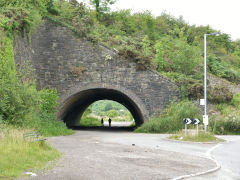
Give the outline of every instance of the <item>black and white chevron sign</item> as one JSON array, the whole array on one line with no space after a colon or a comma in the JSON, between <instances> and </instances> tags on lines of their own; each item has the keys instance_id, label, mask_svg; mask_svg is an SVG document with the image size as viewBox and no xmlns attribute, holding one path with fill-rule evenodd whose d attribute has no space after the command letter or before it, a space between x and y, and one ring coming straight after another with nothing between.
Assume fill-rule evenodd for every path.
<instances>
[{"instance_id":1,"label":"black and white chevron sign","mask_svg":"<svg viewBox=\"0 0 240 180\"><path fill-rule=\"evenodd\" d=\"M192 124L196 124L194 125L200 124L200 120L198 119L193 119L192 122Z\"/></svg>"},{"instance_id":2,"label":"black and white chevron sign","mask_svg":"<svg viewBox=\"0 0 240 180\"><path fill-rule=\"evenodd\" d=\"M184 118L183 121L186 125L187 123L187 125L192 123L192 120L189 118Z\"/></svg>"}]
</instances>

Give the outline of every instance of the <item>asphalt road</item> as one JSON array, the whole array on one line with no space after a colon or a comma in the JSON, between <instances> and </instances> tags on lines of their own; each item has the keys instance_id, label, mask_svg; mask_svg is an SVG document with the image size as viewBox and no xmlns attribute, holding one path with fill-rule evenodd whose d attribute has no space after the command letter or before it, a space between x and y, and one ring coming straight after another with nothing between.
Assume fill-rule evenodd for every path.
<instances>
[{"instance_id":1,"label":"asphalt road","mask_svg":"<svg viewBox=\"0 0 240 180\"><path fill-rule=\"evenodd\" d=\"M185 143L167 140L167 135L155 134L137 134L129 132L115 131L96 131L82 130L71 136L59 137L54 137L47 139L51 144L64 154L64 155L53 169L43 172L36 172L37 176L28 178L19 178L21 179L62 180L60 179L68 180L95 179L99 180L104 179L108 180L133 179L141 180L156 179L177 179L184 176L208 171L217 167L216 163L209 159L210 154L221 163L222 169L216 172L190 179L220 179L224 177L224 179L231 179L238 178L239 172L240 159L238 154L239 150L239 141L238 137L223 137L232 140L232 141L219 145L213 144L191 143Z\"/></svg>"},{"instance_id":2,"label":"asphalt road","mask_svg":"<svg viewBox=\"0 0 240 180\"><path fill-rule=\"evenodd\" d=\"M218 136L221 138L226 140L226 142L220 144L212 151L212 155L215 160L221 165L221 169L220 170L213 173L202 176L191 178L193 180L207 179L216 180L240 180L240 136Z\"/></svg>"}]
</instances>

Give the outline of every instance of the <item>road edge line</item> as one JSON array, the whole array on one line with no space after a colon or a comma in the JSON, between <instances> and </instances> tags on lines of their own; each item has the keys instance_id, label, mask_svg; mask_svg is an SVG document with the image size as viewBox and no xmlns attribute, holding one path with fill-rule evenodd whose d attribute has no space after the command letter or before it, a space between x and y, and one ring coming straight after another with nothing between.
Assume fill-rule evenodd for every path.
<instances>
[{"instance_id":1,"label":"road edge line","mask_svg":"<svg viewBox=\"0 0 240 180\"><path fill-rule=\"evenodd\" d=\"M179 180L192 177L203 175L214 172L220 169L221 167L221 165L211 156L211 152L223 144L218 144L214 146L205 153L206 157L204 158L206 158L213 161L216 165L216 167L212 169L205 171L193 174L185 175L173 178L172 180Z\"/></svg>"}]
</instances>

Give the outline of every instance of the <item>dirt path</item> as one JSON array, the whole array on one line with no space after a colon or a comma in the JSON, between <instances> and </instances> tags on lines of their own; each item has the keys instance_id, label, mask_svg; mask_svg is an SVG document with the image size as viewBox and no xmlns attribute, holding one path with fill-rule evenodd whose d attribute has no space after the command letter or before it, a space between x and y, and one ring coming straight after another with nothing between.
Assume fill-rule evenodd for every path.
<instances>
[{"instance_id":1,"label":"dirt path","mask_svg":"<svg viewBox=\"0 0 240 180\"><path fill-rule=\"evenodd\" d=\"M152 146L155 143L161 144L162 139L155 135L144 135L122 132L87 131L77 131L74 135L63 137L57 137L49 138L49 142L60 151L64 154L63 158L57 163L56 167L46 172L37 172L37 177L21 178L21 180L29 179L52 180L106 180L123 180L134 179L138 180L159 179L171 179L180 176L204 171L216 167L215 163L208 159L199 157L192 154L172 151L162 150L160 144L158 149L141 145L140 141L142 140L151 142ZM127 137L130 137L135 139L139 143L134 144L127 141ZM124 144L117 142L117 139L123 137ZM164 141L165 145L167 145L168 141Z\"/></svg>"}]
</instances>

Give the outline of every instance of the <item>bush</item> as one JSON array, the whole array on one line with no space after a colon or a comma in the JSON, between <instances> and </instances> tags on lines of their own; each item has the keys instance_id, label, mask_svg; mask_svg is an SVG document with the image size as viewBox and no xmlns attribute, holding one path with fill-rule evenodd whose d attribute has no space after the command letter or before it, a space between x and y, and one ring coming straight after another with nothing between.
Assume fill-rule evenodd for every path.
<instances>
[{"instance_id":1,"label":"bush","mask_svg":"<svg viewBox=\"0 0 240 180\"><path fill-rule=\"evenodd\" d=\"M209 126L213 132L213 133L218 134L240 134L240 116L234 116L228 115L230 116L214 116L210 119Z\"/></svg>"},{"instance_id":2,"label":"bush","mask_svg":"<svg viewBox=\"0 0 240 180\"><path fill-rule=\"evenodd\" d=\"M227 87L223 86L218 86L214 87L210 87L209 89L208 96L208 100L211 102L216 103L231 102L233 97L233 94Z\"/></svg>"},{"instance_id":3,"label":"bush","mask_svg":"<svg viewBox=\"0 0 240 180\"><path fill-rule=\"evenodd\" d=\"M58 105L58 97L57 90L55 89L42 89L38 92L39 96L39 104L40 112L43 113L43 112L48 113L56 113Z\"/></svg>"},{"instance_id":4,"label":"bush","mask_svg":"<svg viewBox=\"0 0 240 180\"><path fill-rule=\"evenodd\" d=\"M239 108L240 110L240 93L236 94L234 94L232 99L231 104L237 108Z\"/></svg>"},{"instance_id":5,"label":"bush","mask_svg":"<svg viewBox=\"0 0 240 180\"><path fill-rule=\"evenodd\" d=\"M239 72L230 67L227 63L220 58L218 57L210 56L208 59L208 65L210 72L219 77L225 78L231 82L239 83L240 81L240 76Z\"/></svg>"},{"instance_id":6,"label":"bush","mask_svg":"<svg viewBox=\"0 0 240 180\"><path fill-rule=\"evenodd\" d=\"M184 128L183 118L198 118L200 117L197 106L196 106L190 101L185 100L178 103L172 103L157 117L151 117L149 121L145 123L140 127L135 130L135 132L154 133L171 133L176 132Z\"/></svg>"},{"instance_id":7,"label":"bush","mask_svg":"<svg viewBox=\"0 0 240 180\"><path fill-rule=\"evenodd\" d=\"M106 112L105 115L111 118L113 118L117 116L119 116L119 112L115 110L110 110Z\"/></svg>"},{"instance_id":8,"label":"bush","mask_svg":"<svg viewBox=\"0 0 240 180\"><path fill-rule=\"evenodd\" d=\"M174 39L170 37L165 37L156 43L155 48L156 52L157 52L156 56L156 60L160 71L162 69L167 72L172 71L177 72L188 75L193 73L196 67L199 65L201 56L200 54L200 50L196 47L191 46L184 41L185 40L178 39Z\"/></svg>"},{"instance_id":9,"label":"bush","mask_svg":"<svg viewBox=\"0 0 240 180\"><path fill-rule=\"evenodd\" d=\"M15 64L14 60L12 40L10 38L4 37L1 42L0 61L0 113L1 121L19 127L32 128L40 131L44 135L48 136L53 135L61 135L72 134L72 131L68 130L63 122L58 122L55 115L58 105L57 101L58 99L57 90L48 90L44 89L38 92L36 88L34 77L31 67L27 63L19 68L17 72L15 69Z\"/></svg>"},{"instance_id":10,"label":"bush","mask_svg":"<svg viewBox=\"0 0 240 180\"><path fill-rule=\"evenodd\" d=\"M101 126L101 124L100 120L92 117L84 117L82 118L81 118L80 122L80 126L84 126L89 127L94 126L92 127L97 126Z\"/></svg>"}]
</instances>

